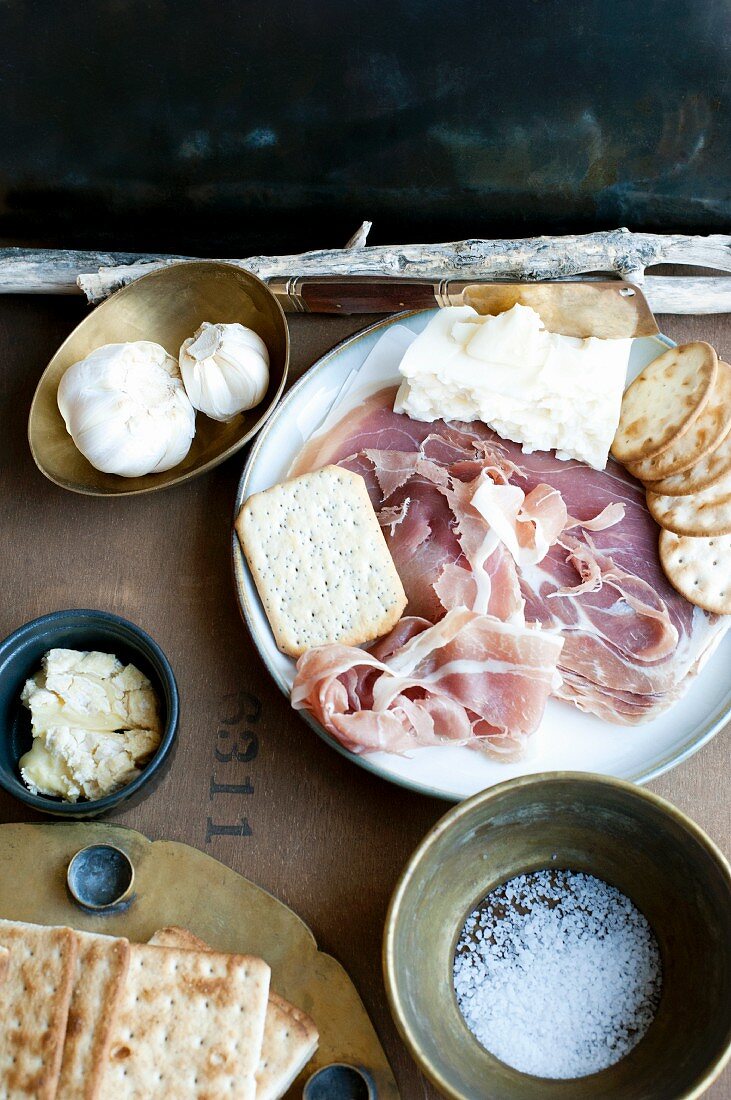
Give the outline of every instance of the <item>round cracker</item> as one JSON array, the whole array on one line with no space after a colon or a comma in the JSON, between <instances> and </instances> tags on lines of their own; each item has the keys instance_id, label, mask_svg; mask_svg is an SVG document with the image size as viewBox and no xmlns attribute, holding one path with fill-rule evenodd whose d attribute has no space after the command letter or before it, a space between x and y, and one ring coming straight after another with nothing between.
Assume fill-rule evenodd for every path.
<instances>
[{"instance_id":1,"label":"round cracker","mask_svg":"<svg viewBox=\"0 0 731 1100\"><path fill-rule=\"evenodd\" d=\"M707 405L718 370L717 356L712 347L704 342L695 342L670 349L643 369L624 394L618 428L611 449L614 456L622 462L634 462L660 453L687 430Z\"/></svg>"},{"instance_id":2,"label":"round cracker","mask_svg":"<svg viewBox=\"0 0 731 1100\"><path fill-rule=\"evenodd\" d=\"M657 455L643 458L636 462L627 462L627 469L638 479L646 482L660 480L690 469L707 454L715 449L731 427L731 366L719 360L717 375L706 406L681 435L672 440L669 446Z\"/></svg>"},{"instance_id":3,"label":"round cracker","mask_svg":"<svg viewBox=\"0 0 731 1100\"><path fill-rule=\"evenodd\" d=\"M686 535L696 537L722 535L731 533L731 471L710 487L698 493L676 496L657 494L651 491L647 491L647 505L653 517L662 527L679 535Z\"/></svg>"},{"instance_id":4,"label":"round cracker","mask_svg":"<svg viewBox=\"0 0 731 1100\"><path fill-rule=\"evenodd\" d=\"M716 483L731 470L731 427L717 447L687 471L667 477L660 481L646 483L646 488L654 493L678 496L701 491Z\"/></svg>"},{"instance_id":5,"label":"round cracker","mask_svg":"<svg viewBox=\"0 0 731 1100\"><path fill-rule=\"evenodd\" d=\"M707 537L680 536L663 529L659 541L659 551L661 563L667 578L676 590L692 603L709 612L719 614L731 614L731 535Z\"/></svg>"}]
</instances>

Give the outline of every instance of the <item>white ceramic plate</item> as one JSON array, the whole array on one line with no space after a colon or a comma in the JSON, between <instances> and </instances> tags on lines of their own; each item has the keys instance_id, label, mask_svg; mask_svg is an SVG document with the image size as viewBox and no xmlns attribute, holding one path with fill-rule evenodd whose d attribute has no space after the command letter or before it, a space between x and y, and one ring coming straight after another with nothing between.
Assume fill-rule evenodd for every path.
<instances>
[{"instance_id":1,"label":"white ceramic plate","mask_svg":"<svg viewBox=\"0 0 731 1100\"><path fill-rule=\"evenodd\" d=\"M405 757L381 753L356 756L346 751L306 712L300 712L309 725L333 747L362 766L398 784L448 800L463 799L491 785L516 776L550 770L591 771L644 783L686 759L718 732L731 715L731 686L727 672L731 664L731 635L729 631L681 701L653 722L635 727L614 726L559 701L549 700L541 727L532 738L528 757L506 764L464 747L422 748ZM397 381L396 365L406 340L425 326L434 311L391 317L348 339L320 359L291 389L254 442L239 485L235 513L248 496L283 480L304 442L321 428L339 394L337 419L363 397L361 368L377 343L379 349L366 368L371 381L365 393ZM272 677L285 695L289 696L295 663L278 651L235 534L233 538L234 573L240 605L253 639ZM634 340L628 379L673 344L663 336Z\"/></svg>"}]
</instances>

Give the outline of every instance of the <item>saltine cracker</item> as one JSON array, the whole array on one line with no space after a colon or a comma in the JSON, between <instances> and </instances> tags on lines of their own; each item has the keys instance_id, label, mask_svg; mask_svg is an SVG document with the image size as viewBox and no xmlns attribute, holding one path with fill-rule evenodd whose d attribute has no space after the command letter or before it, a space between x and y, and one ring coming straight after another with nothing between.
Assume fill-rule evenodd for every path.
<instances>
[{"instance_id":1,"label":"saltine cracker","mask_svg":"<svg viewBox=\"0 0 731 1100\"><path fill-rule=\"evenodd\" d=\"M331 465L300 476L247 498L236 521L236 530L279 649L295 657L316 646L332 643L357 646L386 634L400 618L406 606L406 597L362 477L341 467Z\"/></svg>"},{"instance_id":2,"label":"saltine cracker","mask_svg":"<svg viewBox=\"0 0 731 1100\"><path fill-rule=\"evenodd\" d=\"M55 1100L78 949L77 936L71 928L50 927L0 920L0 944L9 950L7 970L1 989L4 1014L3 1025L0 1029L0 1096L5 1100Z\"/></svg>"},{"instance_id":3,"label":"saltine cracker","mask_svg":"<svg viewBox=\"0 0 731 1100\"><path fill-rule=\"evenodd\" d=\"M119 1100L193 1100L198 1097L224 1096L233 1100L255 1100L255 1075L261 1048L268 993L270 971L266 963L253 957L130 944L129 970L116 1019L102 1087L103 1095Z\"/></svg>"},{"instance_id":4,"label":"saltine cracker","mask_svg":"<svg viewBox=\"0 0 731 1100\"><path fill-rule=\"evenodd\" d=\"M112 1036L113 1026L128 970L130 947L126 939L77 931L78 954L56 1100L98 1100Z\"/></svg>"},{"instance_id":5,"label":"saltine cracker","mask_svg":"<svg viewBox=\"0 0 731 1100\"><path fill-rule=\"evenodd\" d=\"M259 1063L256 1074L256 1100L277 1100L282 1097L315 1052L318 1042L317 1028L309 1017L270 989ZM206 943L186 929L173 926L159 929L148 942L152 944L183 949L208 951L212 949Z\"/></svg>"}]
</instances>

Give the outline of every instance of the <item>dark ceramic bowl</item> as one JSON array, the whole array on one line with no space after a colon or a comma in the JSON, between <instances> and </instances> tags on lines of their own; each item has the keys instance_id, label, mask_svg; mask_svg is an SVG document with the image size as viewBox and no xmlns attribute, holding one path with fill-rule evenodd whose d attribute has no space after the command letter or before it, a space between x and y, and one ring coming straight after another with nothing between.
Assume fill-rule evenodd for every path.
<instances>
[{"instance_id":1,"label":"dark ceramic bowl","mask_svg":"<svg viewBox=\"0 0 731 1100\"><path fill-rule=\"evenodd\" d=\"M123 803L134 803L149 795L165 773L171 761L178 728L179 708L178 689L171 666L159 646L141 628L114 614L93 610L64 610L47 615L25 624L0 643L0 786L25 804L39 811L65 818L85 818L98 816L118 807ZM161 743L154 757L130 784L100 799L67 803L55 797L32 794L21 780L18 764L20 757L31 748L32 741L30 711L21 702L20 697L25 681L40 668L43 655L52 647L111 652L125 663L134 663L150 680L159 700L163 729Z\"/></svg>"}]
</instances>

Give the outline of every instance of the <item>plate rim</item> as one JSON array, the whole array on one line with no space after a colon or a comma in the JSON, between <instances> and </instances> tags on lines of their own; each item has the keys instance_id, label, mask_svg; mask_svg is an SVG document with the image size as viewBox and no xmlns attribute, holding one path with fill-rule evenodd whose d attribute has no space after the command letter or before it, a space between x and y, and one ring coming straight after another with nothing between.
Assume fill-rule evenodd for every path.
<instances>
[{"instance_id":1,"label":"plate rim","mask_svg":"<svg viewBox=\"0 0 731 1100\"><path fill-rule=\"evenodd\" d=\"M285 698L289 699L289 687L277 669L270 664L254 629L250 598L245 584L246 562L233 524L247 495L247 487L260 450L279 420L297 400L299 390L346 348L374 332L415 316L433 311L429 309L415 309L388 315L342 339L315 361L286 392L252 443L239 479L234 504L231 528L231 547L233 576L238 608L250 636L269 675ZM325 730L307 710L300 710L295 713L328 745L341 755L365 770L396 786L453 804L473 795L456 795L407 777L390 773L378 764L369 761L367 754L356 754L349 751ZM642 786L680 765L694 755L721 730L731 717L731 695L723 711L717 718L711 717L700 736L692 744L677 752L669 752L652 768L619 778ZM667 348L676 347L675 342L659 331L644 338L656 340Z\"/></svg>"}]
</instances>

